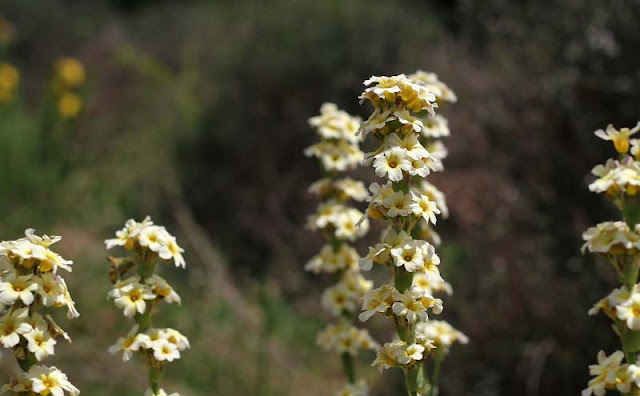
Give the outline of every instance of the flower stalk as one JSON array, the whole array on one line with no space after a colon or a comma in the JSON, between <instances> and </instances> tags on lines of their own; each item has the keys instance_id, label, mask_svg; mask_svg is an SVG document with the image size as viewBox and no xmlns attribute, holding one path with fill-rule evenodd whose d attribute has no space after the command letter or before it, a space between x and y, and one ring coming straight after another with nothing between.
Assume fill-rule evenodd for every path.
<instances>
[{"instance_id":1,"label":"flower stalk","mask_svg":"<svg viewBox=\"0 0 640 396\"><path fill-rule=\"evenodd\" d=\"M0 392L10 392L15 395L24 396L47 395L51 394L76 396L81 392L70 382L65 374L55 367L49 367L39 364L45 359L54 354L54 347L60 337L70 342L70 338L45 311L52 307L67 307L67 317L71 319L79 316L64 280L58 273L59 268L71 272L73 261L64 259L49 247L62 239L57 236L36 236L32 228L25 231L25 237L17 240L0 242L0 302L3 306L3 314L0 320L0 342L3 347L11 349L22 372L11 379L10 383L2 387Z\"/></svg>"},{"instance_id":2,"label":"flower stalk","mask_svg":"<svg viewBox=\"0 0 640 396\"><path fill-rule=\"evenodd\" d=\"M389 283L369 292L365 296L360 319L364 322L377 313L392 318L398 338L383 345L373 363L380 371L393 367L403 369L408 396L426 395L426 389L435 389L428 382L438 380L438 375L428 378L424 364L435 348L444 350L456 340L466 343L466 337L451 327L440 326L450 338L445 342L440 342L440 337L432 336L428 320L428 310L438 315L442 309L442 301L434 297L433 293L449 287L441 277L439 269L440 260L434 250L440 239L430 226L436 224L436 215L446 214L447 210L443 194L424 179L429 173L443 170L442 159L447 155L446 148L438 139L449 134L446 120L434 112L437 102L455 101L455 94L433 74L420 71L410 76L374 77L364 82L367 87L360 97L361 101L369 101L374 107L373 114L359 127L362 135L371 134L381 143L376 150L365 155L364 164L372 166L378 176L387 180L385 184L373 183L369 188L372 194L367 212L369 218L387 220L389 227L382 241L369 249L368 255L359 261L363 270L370 270L374 262L390 269L391 277Z\"/></svg>"},{"instance_id":3,"label":"flower stalk","mask_svg":"<svg viewBox=\"0 0 640 396\"><path fill-rule=\"evenodd\" d=\"M622 395L640 395L640 367L637 360L637 355L640 350L640 285L638 281L640 262L640 206L638 202L638 193L640 189L640 140L629 138L640 130L640 122L633 128L622 128L618 130L611 125L604 130L595 131L595 135L603 140L612 142L618 155L616 159L610 159L603 165L598 165L592 169L592 174L598 178L589 185L591 192L602 193L621 211L622 221L606 221L588 229L582 236L585 242L582 248L583 253L587 251L601 256L607 260L616 272L621 285L604 298L597 302L589 312L591 316L603 311L613 322L613 328L619 337L622 350L618 350L607 356L603 350L597 354L597 364L589 365L589 372L593 377L582 392L582 396L603 395L609 390L613 390Z\"/></svg>"},{"instance_id":4,"label":"flower stalk","mask_svg":"<svg viewBox=\"0 0 640 396\"><path fill-rule=\"evenodd\" d=\"M360 138L356 136L360 123L360 119L338 109L335 104L326 103L321 106L320 115L311 118L309 122L316 130L320 140L305 150L305 154L316 158L320 161L324 177L310 186L309 191L318 197L320 203L316 212L308 218L308 228L321 232L326 242L319 254L315 256L306 264L305 269L315 273L331 273L336 282L323 293L322 306L337 319L318 334L317 342L323 349L333 351L340 354L347 384L336 393L340 396L347 395L366 395L368 391L366 383L362 380L358 381L355 370L355 358L362 350L375 349L379 347L366 330L357 328L354 324L356 308L362 303L362 297L372 286L372 282L365 279L360 272L358 266L359 254L349 243L365 235L368 230L368 221L358 222L365 216L362 212L348 205L350 200L362 202L369 196L363 183L344 175L345 172L358 166L364 155L359 148Z\"/></svg>"},{"instance_id":5,"label":"flower stalk","mask_svg":"<svg viewBox=\"0 0 640 396\"><path fill-rule=\"evenodd\" d=\"M145 391L145 396L166 396L167 394L160 386L166 365L181 357L181 352L190 347L188 339L176 330L169 328L156 328L153 322L153 317L162 303L181 303L180 297L166 281L155 273L160 262L173 262L176 267L185 267L185 261L182 255L183 249L179 247L175 239L164 227L155 225L148 216L141 223L131 219L127 221L124 228L116 233L116 238L105 241L108 250L119 245L130 252L132 256L119 258L108 257L111 267L109 274L113 287L109 294L118 308L122 309L125 316L134 320L135 324L126 336L118 339L117 343L108 350L112 353L122 352L124 361L130 360L134 353L138 354L147 368L149 388ZM179 396L176 392L170 396Z\"/></svg>"}]
</instances>

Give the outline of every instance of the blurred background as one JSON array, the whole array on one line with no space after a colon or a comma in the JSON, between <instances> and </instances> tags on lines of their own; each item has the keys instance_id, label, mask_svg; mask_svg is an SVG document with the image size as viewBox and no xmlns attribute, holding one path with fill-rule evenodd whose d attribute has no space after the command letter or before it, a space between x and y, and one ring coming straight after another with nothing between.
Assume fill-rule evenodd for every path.
<instances>
[{"instance_id":1,"label":"blurred background","mask_svg":"<svg viewBox=\"0 0 640 396\"><path fill-rule=\"evenodd\" d=\"M587 385L589 368L600 348L610 353L619 345L605 317L587 317L587 310L616 284L615 275L603 262L580 254L581 234L588 226L619 215L603 197L588 193L589 170L615 153L592 132L609 124L633 127L640 118L640 0L437 1L325 0L166 1L154 0L73 1L24 0L2 2L0 27L0 167L2 171L0 239L16 239L28 227L64 238L57 248L76 263L67 280L82 317L73 321L60 320L75 342L59 346L53 360L87 396L140 395L146 383L142 366L105 352L131 325L105 296L110 288L104 243L131 216L139 220L148 214L174 234L186 251L187 271L166 266L163 272L183 298L183 307L165 306L156 322L177 328L190 337L193 348L167 370L164 388L184 395L327 395L342 386L343 378L338 357L315 346L315 334L327 323L318 298L329 281L304 272L303 266L322 244L321 237L304 229L305 219L317 205L305 189L321 175L316 161L303 157L302 150L317 138L306 122L326 100L365 118L371 110L356 100L368 76L433 71L457 93L459 102L444 109L452 130L445 172L431 178L447 195L451 217L436 226L443 238L441 269L456 293L445 300L444 318L471 337L468 346L455 346L443 367L442 395L575 395ZM372 355L362 357L359 371L372 383L372 395L400 395L403 380L397 372L368 369ZM6 352L0 368L5 383L16 366ZM380 340L391 338L390 323L372 322ZM379 225L358 245L361 253L378 238ZM362 169L356 175L371 181L373 171Z\"/></svg>"}]
</instances>

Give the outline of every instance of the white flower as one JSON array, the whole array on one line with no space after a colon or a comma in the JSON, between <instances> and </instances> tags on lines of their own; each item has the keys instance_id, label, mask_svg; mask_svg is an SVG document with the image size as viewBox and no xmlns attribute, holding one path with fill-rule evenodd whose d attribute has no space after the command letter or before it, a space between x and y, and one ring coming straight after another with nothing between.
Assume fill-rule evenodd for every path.
<instances>
[{"instance_id":1,"label":"white flower","mask_svg":"<svg viewBox=\"0 0 640 396\"><path fill-rule=\"evenodd\" d=\"M181 304L181 299L177 293L173 289L163 278L156 274L154 274L146 280L146 283L151 286L151 290L157 297L162 299L167 303L176 303Z\"/></svg>"},{"instance_id":2,"label":"white flower","mask_svg":"<svg viewBox=\"0 0 640 396\"><path fill-rule=\"evenodd\" d=\"M153 354L154 358L159 361L172 361L180 358L180 354L179 350L175 344L171 343L165 339L159 339L152 344Z\"/></svg>"},{"instance_id":3,"label":"white flower","mask_svg":"<svg viewBox=\"0 0 640 396\"><path fill-rule=\"evenodd\" d=\"M26 306L6 313L0 322L0 343L6 348L11 348L18 344L20 340L19 335L23 335L31 331L33 327L25 320L28 318L29 310Z\"/></svg>"},{"instance_id":4,"label":"white flower","mask_svg":"<svg viewBox=\"0 0 640 396\"><path fill-rule=\"evenodd\" d=\"M364 296L362 308L363 312L359 316L360 321L365 322L376 313L385 314L391 307L394 302L394 292L396 292L395 288L390 285L384 285L376 289L371 290L367 293Z\"/></svg>"},{"instance_id":5,"label":"white flower","mask_svg":"<svg viewBox=\"0 0 640 396\"><path fill-rule=\"evenodd\" d=\"M128 361L132 357L133 353L139 350L141 345L140 344L141 340L138 333L139 326L136 324L128 333L125 337L119 337L115 344L108 349L109 353L114 354L123 351L123 361Z\"/></svg>"},{"instance_id":6,"label":"white flower","mask_svg":"<svg viewBox=\"0 0 640 396\"><path fill-rule=\"evenodd\" d=\"M630 195L636 195L640 190L640 164L636 161L634 161L630 157L622 162L609 159L605 165L598 165L592 169L592 173L599 178L592 182L589 186L590 191L599 193L604 192L615 195L619 192L623 192Z\"/></svg>"},{"instance_id":7,"label":"white flower","mask_svg":"<svg viewBox=\"0 0 640 396\"><path fill-rule=\"evenodd\" d=\"M129 250L133 249L134 246L141 231L148 227L152 226L153 223L148 215L143 221L139 223L132 219L127 220L123 229L116 232L116 238L105 240L107 250L117 246L123 246Z\"/></svg>"},{"instance_id":8,"label":"white flower","mask_svg":"<svg viewBox=\"0 0 640 396\"><path fill-rule=\"evenodd\" d=\"M583 252L588 249L592 253L613 253L634 249L638 250L640 247L640 236L631 230L625 222L621 221L609 222L600 223L595 227L590 228L582 234L582 238L586 241L581 249Z\"/></svg>"},{"instance_id":9,"label":"white flower","mask_svg":"<svg viewBox=\"0 0 640 396\"><path fill-rule=\"evenodd\" d=\"M408 324L409 323L413 323L419 320L424 321L428 320L428 316L426 311L426 307L416 297L420 298L422 294L416 295L416 291L406 290L404 293L394 292L394 299L397 301L393 303L392 308L395 315L399 317L405 317Z\"/></svg>"},{"instance_id":10,"label":"white flower","mask_svg":"<svg viewBox=\"0 0 640 396\"><path fill-rule=\"evenodd\" d=\"M186 336L185 336L176 330L171 328L166 328L161 331L161 336L170 343L175 345L178 349L180 351L190 348L190 344Z\"/></svg>"},{"instance_id":11,"label":"white flower","mask_svg":"<svg viewBox=\"0 0 640 396\"><path fill-rule=\"evenodd\" d=\"M157 253L161 251L163 247L167 244L169 236L165 228L160 226L152 225L145 228L141 230L139 235L138 240L141 246L146 247L150 250Z\"/></svg>"},{"instance_id":12,"label":"white flower","mask_svg":"<svg viewBox=\"0 0 640 396\"><path fill-rule=\"evenodd\" d=\"M342 178L334 182L334 186L336 190L340 192L341 196L345 199L352 199L361 202L365 200L370 196L363 182L354 180L350 178Z\"/></svg>"},{"instance_id":13,"label":"white flower","mask_svg":"<svg viewBox=\"0 0 640 396\"><path fill-rule=\"evenodd\" d=\"M407 153L406 150L399 147L394 147L389 150L377 155L373 163L373 165L376 174L380 177L386 177L392 181L399 181L403 179L403 171L408 172L411 168L411 163L407 157Z\"/></svg>"},{"instance_id":14,"label":"white flower","mask_svg":"<svg viewBox=\"0 0 640 396\"><path fill-rule=\"evenodd\" d=\"M457 102L457 96L445 83L441 81L435 73L426 72L418 69L414 74L407 76L411 79L419 84L423 85L436 96L438 101Z\"/></svg>"},{"instance_id":15,"label":"white flower","mask_svg":"<svg viewBox=\"0 0 640 396\"><path fill-rule=\"evenodd\" d=\"M450 130L448 125L448 121L442 116L438 114L431 116L429 115L422 119L423 127L421 131L421 135L428 138L440 138L445 137L450 135Z\"/></svg>"},{"instance_id":16,"label":"white flower","mask_svg":"<svg viewBox=\"0 0 640 396\"><path fill-rule=\"evenodd\" d=\"M589 382L587 388L582 391L581 396L589 396L593 394L597 396L604 396L606 392L606 388L615 386L616 382L616 374L624 357L624 353L621 351L616 351L607 357L603 351L600 351L597 356L598 362L597 364L589 366L590 375L595 376Z\"/></svg>"},{"instance_id":17,"label":"white flower","mask_svg":"<svg viewBox=\"0 0 640 396\"><path fill-rule=\"evenodd\" d=\"M451 345L456 342L463 344L467 344L469 342L468 337L461 332L452 327L450 324L444 321L434 320L428 320L430 321L416 323L416 338L424 340L432 340L436 348L442 348L447 353Z\"/></svg>"},{"instance_id":18,"label":"white flower","mask_svg":"<svg viewBox=\"0 0 640 396\"><path fill-rule=\"evenodd\" d=\"M411 197L413 202L409 205L411 210L416 217L420 217L433 224L436 224L436 214L440 214L440 210L438 209L437 205L434 201L430 200L428 196L412 190Z\"/></svg>"},{"instance_id":19,"label":"white flower","mask_svg":"<svg viewBox=\"0 0 640 396\"><path fill-rule=\"evenodd\" d=\"M361 121L359 117L353 117L344 111L339 110L335 104L331 103L324 103L321 107L319 116L316 116L309 119L309 124L317 129L319 136L323 139L344 139L351 143L356 143L361 139L356 135Z\"/></svg>"},{"instance_id":20,"label":"white flower","mask_svg":"<svg viewBox=\"0 0 640 396\"><path fill-rule=\"evenodd\" d=\"M629 364L627 367L627 371L629 378L630 382L634 382L633 383L636 387L640 388L640 366L639 366L635 364Z\"/></svg>"},{"instance_id":21,"label":"white flower","mask_svg":"<svg viewBox=\"0 0 640 396\"><path fill-rule=\"evenodd\" d=\"M419 132L424 128L422 121L418 118L411 115L408 110L404 109L401 110L397 110L393 113L395 117L401 124L406 125L412 128L415 132Z\"/></svg>"},{"instance_id":22,"label":"white flower","mask_svg":"<svg viewBox=\"0 0 640 396\"><path fill-rule=\"evenodd\" d=\"M632 293L630 297L627 300L616 306L616 310L618 319L625 321L628 328L632 330L640 330L640 295L637 291Z\"/></svg>"},{"instance_id":23,"label":"white flower","mask_svg":"<svg viewBox=\"0 0 640 396\"><path fill-rule=\"evenodd\" d=\"M604 140L613 142L616 150L620 153L627 153L629 149L629 137L636 133L640 130L640 122L632 129L626 128L621 128L620 130L616 130L610 123L606 128L606 132L601 129L597 130L594 134L598 137Z\"/></svg>"},{"instance_id":24,"label":"white flower","mask_svg":"<svg viewBox=\"0 0 640 396\"><path fill-rule=\"evenodd\" d=\"M5 277L3 282L0 282L0 303L7 305L13 305L17 300L21 300L26 305L30 305L34 300L34 293L38 288L38 284L33 279L32 275L17 276L15 273L11 273Z\"/></svg>"},{"instance_id":25,"label":"white flower","mask_svg":"<svg viewBox=\"0 0 640 396\"><path fill-rule=\"evenodd\" d=\"M397 360L397 356L405 353L406 343L399 340L394 341L386 343L378 350L376 358L370 366L377 366L380 373L382 370L397 366L398 362Z\"/></svg>"},{"instance_id":26,"label":"white flower","mask_svg":"<svg viewBox=\"0 0 640 396\"><path fill-rule=\"evenodd\" d=\"M69 382L67 376L55 367L47 367L35 365L29 369L27 376L31 379L33 391L38 394L44 396L51 394L53 396L63 396L65 391L71 396L75 396L80 394L79 390Z\"/></svg>"},{"instance_id":27,"label":"white flower","mask_svg":"<svg viewBox=\"0 0 640 396\"><path fill-rule=\"evenodd\" d=\"M114 298L114 302L117 307L123 310L125 316L132 317L137 313L142 314L145 312L147 305L145 300L153 300L157 297L152 292L148 290L146 286L138 282L135 276L115 285L113 289L109 292L109 297Z\"/></svg>"},{"instance_id":28,"label":"white flower","mask_svg":"<svg viewBox=\"0 0 640 396\"><path fill-rule=\"evenodd\" d=\"M322 306L334 315L337 316L341 315L343 311L354 311L356 307L355 302L351 296L350 291L341 285L337 285L329 288L322 294Z\"/></svg>"},{"instance_id":29,"label":"white flower","mask_svg":"<svg viewBox=\"0 0 640 396\"><path fill-rule=\"evenodd\" d=\"M606 311L615 310L615 307L623 302L628 300L631 296L632 291L635 293L640 292L640 285L635 285L633 289L634 290L630 291L624 286L613 290L610 294L597 302L588 312L589 315L596 315L602 308ZM616 313L612 311L611 316L615 315Z\"/></svg>"},{"instance_id":30,"label":"white flower","mask_svg":"<svg viewBox=\"0 0 640 396\"><path fill-rule=\"evenodd\" d=\"M358 222L363 218L364 214L355 208L345 208L334 217L335 232L335 236L340 239L346 239L352 241L366 234L369 228L369 221L365 218L362 222Z\"/></svg>"},{"instance_id":31,"label":"white flower","mask_svg":"<svg viewBox=\"0 0 640 396\"><path fill-rule=\"evenodd\" d=\"M38 361L40 361L49 356L54 354L54 346L56 343L55 339L51 337L50 333L48 331L37 328L33 328L30 332L23 334L24 338L28 341L28 350L33 353Z\"/></svg>"},{"instance_id":32,"label":"white flower","mask_svg":"<svg viewBox=\"0 0 640 396\"><path fill-rule=\"evenodd\" d=\"M395 267L404 267L407 272L414 272L423 268L424 268L424 262L423 251L421 243L425 241L416 241L412 240L405 244L390 250L391 255L394 260Z\"/></svg>"},{"instance_id":33,"label":"white flower","mask_svg":"<svg viewBox=\"0 0 640 396\"><path fill-rule=\"evenodd\" d=\"M388 208L386 215L389 217L395 217L399 216L403 217L408 215L411 211L412 194L410 193L405 194L401 191L399 191L394 193L383 201L384 206Z\"/></svg>"},{"instance_id":34,"label":"white flower","mask_svg":"<svg viewBox=\"0 0 640 396\"><path fill-rule=\"evenodd\" d=\"M423 345L414 343L403 348L399 348L393 352L396 359L399 363L404 365L409 364L413 361L419 361L423 359L423 352L425 351L425 347Z\"/></svg>"},{"instance_id":35,"label":"white flower","mask_svg":"<svg viewBox=\"0 0 640 396\"><path fill-rule=\"evenodd\" d=\"M305 270L311 271L315 273L325 272L332 273L339 270L350 269L355 269L358 263L359 256L356 250L346 244L342 244L338 251L336 253L331 245L324 245L321 249L320 253L312 258L305 266Z\"/></svg>"},{"instance_id":36,"label":"white flower","mask_svg":"<svg viewBox=\"0 0 640 396\"><path fill-rule=\"evenodd\" d=\"M363 138L370 132L382 129L386 127L386 123L395 119L395 117L391 116L391 111L390 109L382 111L377 108L374 111L366 121L362 123L359 129L358 134Z\"/></svg>"},{"instance_id":37,"label":"white flower","mask_svg":"<svg viewBox=\"0 0 640 396\"><path fill-rule=\"evenodd\" d=\"M51 272L43 273L39 278L34 279L40 287L36 290L41 298L42 303L46 306L59 305L65 305L65 297L66 285L60 281L62 278Z\"/></svg>"},{"instance_id":38,"label":"white flower","mask_svg":"<svg viewBox=\"0 0 640 396\"><path fill-rule=\"evenodd\" d=\"M442 291L449 295L451 295L453 292L451 285L443 280L434 278L433 276L429 276L425 273L418 272L414 274L412 287L426 294L432 295L438 292Z\"/></svg>"},{"instance_id":39,"label":"white flower","mask_svg":"<svg viewBox=\"0 0 640 396\"><path fill-rule=\"evenodd\" d=\"M437 187L430 183L425 180L421 180L418 184L416 188L420 193L428 197L430 201L435 202L437 207L440 211L442 217L447 218L449 214L448 208L446 203L446 199L444 193L440 191Z\"/></svg>"},{"instance_id":40,"label":"white flower","mask_svg":"<svg viewBox=\"0 0 640 396\"><path fill-rule=\"evenodd\" d=\"M176 238L168 234L165 243L160 249L158 253L160 258L164 260L174 260L175 266L178 267L186 268L186 264L182 254L185 250L179 246L176 241Z\"/></svg>"}]
</instances>

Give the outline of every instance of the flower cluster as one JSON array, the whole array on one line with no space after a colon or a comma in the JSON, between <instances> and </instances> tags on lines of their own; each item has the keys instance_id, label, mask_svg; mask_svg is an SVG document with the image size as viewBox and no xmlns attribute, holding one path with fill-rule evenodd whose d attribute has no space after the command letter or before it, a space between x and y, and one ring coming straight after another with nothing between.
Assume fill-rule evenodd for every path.
<instances>
[{"instance_id":1,"label":"flower cluster","mask_svg":"<svg viewBox=\"0 0 640 396\"><path fill-rule=\"evenodd\" d=\"M152 358L158 362L169 362L181 358L181 352L190 347L188 339L176 330L169 328L158 329L158 328L150 328L144 332L139 332L140 325L136 324L125 337L122 337L117 340L116 344L109 348L109 352L114 354L122 351L123 362L130 360L134 353L139 351L146 355L148 359Z\"/></svg>"},{"instance_id":2,"label":"flower cluster","mask_svg":"<svg viewBox=\"0 0 640 396\"><path fill-rule=\"evenodd\" d=\"M337 324L330 324L318 334L317 339L318 344L324 349L328 351L334 351L341 354L346 353L352 356L357 356L361 350L377 349L378 345L372 338L366 330L357 328L345 322Z\"/></svg>"},{"instance_id":3,"label":"flower cluster","mask_svg":"<svg viewBox=\"0 0 640 396\"><path fill-rule=\"evenodd\" d=\"M76 89L83 85L86 78L86 74L84 66L81 62L76 59L68 57L63 57L58 59L54 67L53 91L56 97L58 111L61 117L65 119L71 119L76 117L82 109L82 99L76 91Z\"/></svg>"},{"instance_id":4,"label":"flower cluster","mask_svg":"<svg viewBox=\"0 0 640 396\"><path fill-rule=\"evenodd\" d=\"M605 164L594 167L591 173L598 178L588 186L590 190L597 193L605 193L606 197L614 203L622 213L623 221L606 221L588 229L582 235L585 242L582 248L583 253L587 251L600 255L608 261L617 273L622 286L613 290L609 295L597 302L589 312L591 316L603 311L613 322L613 329L620 339L623 350L614 352L608 358L602 350L598 355L598 364L589 367L590 374L594 376L582 393L583 396L595 395L600 396L604 395L607 389L616 390L622 394L640 394L640 369L637 365L637 355L640 350L640 285L637 280L640 267L640 189L640 163L636 157L640 148L640 140L629 138L640 130L640 123L633 128L622 128L618 130L611 125L604 130L595 131L595 135L603 140L612 142L619 158L608 160Z\"/></svg>"},{"instance_id":5,"label":"flower cluster","mask_svg":"<svg viewBox=\"0 0 640 396\"><path fill-rule=\"evenodd\" d=\"M319 116L312 117L309 121L310 125L315 128L321 140L317 143L309 147L305 151L305 155L318 158L325 170L342 172L356 167L363 160L363 154L359 149L358 144L361 139L356 135L360 122L359 118L351 116L347 113L338 109L336 105L332 103L324 103L321 108Z\"/></svg>"},{"instance_id":6,"label":"flower cluster","mask_svg":"<svg viewBox=\"0 0 640 396\"><path fill-rule=\"evenodd\" d=\"M109 257L112 266L110 276L113 286L107 297L113 299L116 306L123 311L124 316L134 319L136 323L125 337L121 337L109 350L112 354L121 352L124 361L130 360L134 353L138 353L149 369L150 388L145 395L159 396L167 394L159 386L159 378L166 364L180 358L183 351L190 347L188 339L175 329L153 327L152 317L158 310L160 303L182 303L180 298L166 280L154 273L158 262L172 262L177 267L185 267L185 261L182 255L183 249L177 244L176 240L164 227L156 225L147 217L141 223L131 219L126 222L124 228L116 233L116 238L105 240L107 250L120 245L132 253L130 257L119 258Z\"/></svg>"},{"instance_id":7,"label":"flower cluster","mask_svg":"<svg viewBox=\"0 0 640 396\"><path fill-rule=\"evenodd\" d=\"M636 394L640 389L640 366L636 364L622 364L625 355L622 351L618 350L607 357L603 351L600 351L597 356L598 363L589 366L590 375L595 376L589 382L587 388L582 391L581 396L605 396L607 389L616 390L622 394Z\"/></svg>"},{"instance_id":8,"label":"flower cluster","mask_svg":"<svg viewBox=\"0 0 640 396\"><path fill-rule=\"evenodd\" d=\"M372 167L378 177L385 179L383 183L372 183L369 188L371 195L367 211L368 217L386 221L391 226L384 234L381 242L370 248L368 254L360 260L361 269L369 271L374 263L386 267L393 275L391 283L371 290L365 295L360 320L365 321L377 314L392 318L399 338L383 345L373 364L381 370L397 366L404 371L409 394L416 395L423 391L428 378L422 364L437 346L425 330L429 311L437 314L442 311L442 301L432 295L439 291L450 291L450 286L442 279L439 268L440 260L434 248L441 239L432 229L438 215L447 216L448 210L444 194L423 178L434 172L443 170L442 160L447 156L447 150L438 139L450 135L447 120L433 111L445 102L456 102L456 95L435 74L419 71L411 76L373 77L365 82L366 88L360 97L361 101L368 100L374 107L373 113L361 126L359 131L362 136L372 134L380 143L377 149L365 155L363 163ZM434 393L435 383L430 389Z\"/></svg>"},{"instance_id":9,"label":"flower cluster","mask_svg":"<svg viewBox=\"0 0 640 396\"><path fill-rule=\"evenodd\" d=\"M4 311L0 320L0 342L4 347L12 350L23 372L2 389L18 395L65 395L77 395L81 392L69 382L65 374L55 368L35 364L54 354L58 337L70 341L69 337L43 309L51 307L66 307L68 318L74 318L79 316L64 280L58 273L59 269L71 272L73 262L64 258L49 248L62 238L57 236L36 236L32 228L25 231L25 237L17 240L0 242L0 301Z\"/></svg>"},{"instance_id":10,"label":"flower cluster","mask_svg":"<svg viewBox=\"0 0 640 396\"><path fill-rule=\"evenodd\" d=\"M435 347L447 354L452 345L457 342L463 344L467 344L469 340L467 336L454 328L448 323L444 321L433 320L419 323L416 327L416 339L432 340Z\"/></svg>"},{"instance_id":11,"label":"flower cluster","mask_svg":"<svg viewBox=\"0 0 640 396\"><path fill-rule=\"evenodd\" d=\"M367 389L365 382L355 382L355 368L353 358L362 350L377 349L378 345L365 330L353 326L353 316L362 302L362 296L372 288L373 282L367 280L361 275L358 263L360 257L357 251L348 244L365 235L370 225L362 212L348 205L348 201L362 202L370 197L364 183L338 173L354 168L365 158L359 147L360 137L356 136L361 120L338 109L335 104L326 103L321 106L321 114L309 120L310 125L316 129L320 141L307 149L305 154L319 159L326 176L310 186L309 191L320 200L317 211L308 218L308 227L312 230L321 232L327 241L316 256L312 257L304 268L315 273L333 273L337 275L335 284L326 289L322 296L322 307L338 319L338 323L330 325L318 334L317 342L323 349L336 352L342 355L343 367L350 383L339 391L338 395L366 395Z\"/></svg>"}]
</instances>

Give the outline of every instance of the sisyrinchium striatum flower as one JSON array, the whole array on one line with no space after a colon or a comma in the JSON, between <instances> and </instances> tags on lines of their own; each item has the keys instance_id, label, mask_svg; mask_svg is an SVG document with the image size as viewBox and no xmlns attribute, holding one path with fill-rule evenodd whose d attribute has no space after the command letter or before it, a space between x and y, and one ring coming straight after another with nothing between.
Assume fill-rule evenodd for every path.
<instances>
[{"instance_id":1,"label":"sisyrinchium striatum flower","mask_svg":"<svg viewBox=\"0 0 640 396\"><path fill-rule=\"evenodd\" d=\"M308 218L308 227L315 231L321 232L326 242L318 254L310 259L304 268L314 273L327 273L334 274L335 283L323 293L321 303L324 309L336 318L336 323L330 324L318 334L317 342L324 349L341 355L343 367L348 381L347 385L338 391L336 395L366 395L369 389L363 380L356 381L354 358L363 350L374 350L379 347L366 330L357 328L354 324L355 314L362 303L362 297L372 286L372 282L363 277L358 266L359 254L349 243L365 235L368 230L368 221L360 222L364 215L361 211L349 205L349 201L363 202L370 196L363 183L347 176L343 173L354 168L363 160L363 154L358 147L360 139L356 134L360 125L360 120L337 108L336 104L326 103L321 106L321 115L310 118L309 123L315 129L320 140L305 151L306 155L316 157L320 162L324 177L310 186L309 191L320 200L317 211Z\"/></svg>"},{"instance_id":2,"label":"sisyrinchium striatum flower","mask_svg":"<svg viewBox=\"0 0 640 396\"><path fill-rule=\"evenodd\" d=\"M53 355L60 338L70 342L70 337L59 326L47 312L53 308L59 307L66 308L68 318L75 318L79 315L60 270L71 272L73 262L64 258L52 250L51 246L62 239L57 236L36 236L34 229L27 229L24 237L16 240L0 242L0 301L3 311L0 321L0 343L4 347L12 350L21 370L10 382L2 388L3 392L21 396L48 395L62 396L67 395L75 396L81 393L58 368L41 365L44 360Z\"/></svg>"},{"instance_id":3,"label":"sisyrinchium striatum flower","mask_svg":"<svg viewBox=\"0 0 640 396\"><path fill-rule=\"evenodd\" d=\"M447 149L439 139L450 135L448 123L444 117L435 114L435 108L447 102L455 102L457 98L451 89L432 73L420 71L408 76L374 77L365 81L366 88L360 97L361 103L368 100L373 107L372 115L359 127L360 136L373 135L379 143L377 149L364 155L364 165L371 166L382 182L373 182L369 188L371 195L367 212L369 218L386 221L389 227L378 244L369 248L368 254L360 260L361 269L369 271L374 263L387 268L391 272L390 282L368 292L364 297L360 319L365 322L375 315L390 317L395 326L398 338L383 345L373 363L380 371L395 367L404 371L407 391L410 396L436 394L441 362L454 342L467 343L467 337L443 321L429 322L429 313L439 314L443 310L442 300L433 296L437 292L444 291L450 293L452 287L444 281L440 273L440 259L435 250L441 239L433 229L438 216L448 216L448 210L443 193L424 178L432 173L444 170L442 161L447 155ZM426 363L433 356L430 374Z\"/></svg>"},{"instance_id":4,"label":"sisyrinchium striatum flower","mask_svg":"<svg viewBox=\"0 0 640 396\"><path fill-rule=\"evenodd\" d=\"M105 240L107 250L119 246L129 251L129 257L108 257L111 264L110 279L114 285L108 295L127 318L131 318L136 322L126 336L120 338L109 350L112 354L121 353L123 361L129 361L134 355L138 355L147 367L149 386L145 394L149 396L166 396L167 394L159 385L165 367L168 363L180 358L183 351L190 347L188 339L177 330L170 328L158 328L153 323L153 318L162 304L181 303L181 299L165 279L155 273L158 265L165 262L172 263L177 267L185 268L185 261L182 255L183 249L177 244L176 239L164 227L156 225L147 217L141 223L131 219L127 221L124 228L116 233L116 238ZM170 396L179 396L176 392Z\"/></svg>"},{"instance_id":5,"label":"sisyrinchium striatum flower","mask_svg":"<svg viewBox=\"0 0 640 396\"><path fill-rule=\"evenodd\" d=\"M622 395L640 395L640 369L637 356L640 351L640 284L638 284L638 274L640 266L640 179L640 164L637 157L640 140L630 138L640 130L640 122L635 127L617 129L610 125L604 130L597 130L594 135L606 141L611 141L618 157L610 159L603 165L596 165L591 172L597 178L589 186L590 191L603 194L620 210L622 220L603 222L585 231L582 236L585 242L582 248L583 253L587 251L597 254L605 259L612 267L616 273L621 285L599 301L589 311L589 315L595 315L602 312L612 320L614 333L620 338L621 349L607 355L603 350L597 354L597 364L589 366L589 372L593 377L582 392L583 396L604 396L608 390L616 391Z\"/></svg>"}]
</instances>

